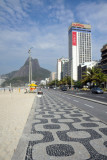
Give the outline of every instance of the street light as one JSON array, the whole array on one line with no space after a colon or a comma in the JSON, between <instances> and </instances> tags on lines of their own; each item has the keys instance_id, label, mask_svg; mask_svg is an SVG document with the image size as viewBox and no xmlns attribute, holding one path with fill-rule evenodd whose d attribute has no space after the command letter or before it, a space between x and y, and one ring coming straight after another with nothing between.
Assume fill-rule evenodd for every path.
<instances>
[{"instance_id":1,"label":"street light","mask_svg":"<svg viewBox=\"0 0 107 160\"><path fill-rule=\"evenodd\" d=\"M56 79L57 77L56 76L57 76L57 69L56 69L56 73L55 73L55 88L56 88ZM57 68L57 67L56 67Z\"/></svg>"},{"instance_id":2,"label":"street light","mask_svg":"<svg viewBox=\"0 0 107 160\"><path fill-rule=\"evenodd\" d=\"M71 69L71 74L70 72L71 78L71 90L72 88L72 58L69 58L69 72Z\"/></svg>"},{"instance_id":3,"label":"street light","mask_svg":"<svg viewBox=\"0 0 107 160\"><path fill-rule=\"evenodd\" d=\"M71 90L72 88L72 70L73 72L72 67L72 57L71 60Z\"/></svg>"},{"instance_id":4,"label":"street light","mask_svg":"<svg viewBox=\"0 0 107 160\"><path fill-rule=\"evenodd\" d=\"M31 51L32 47L28 50L29 56L29 83L31 83L32 79L32 68L31 55Z\"/></svg>"}]
</instances>

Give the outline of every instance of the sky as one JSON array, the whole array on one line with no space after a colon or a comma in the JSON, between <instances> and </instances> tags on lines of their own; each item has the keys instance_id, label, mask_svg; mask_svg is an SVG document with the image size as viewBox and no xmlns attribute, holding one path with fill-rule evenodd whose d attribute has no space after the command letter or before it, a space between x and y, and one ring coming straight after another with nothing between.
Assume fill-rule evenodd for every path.
<instances>
[{"instance_id":1,"label":"sky","mask_svg":"<svg viewBox=\"0 0 107 160\"><path fill-rule=\"evenodd\" d=\"M103 45L107 43L107 0L0 0L0 75L8 73L12 71L18 70L25 62L29 55L28 51L31 47L31 54L32 58L37 58L39 62L40 66L51 71L51 72L56 71L56 67L57 59L63 57L68 58L68 28L72 22L76 22L84 24L90 24L92 28L92 60L101 60L101 53L100 51Z\"/></svg>"}]
</instances>

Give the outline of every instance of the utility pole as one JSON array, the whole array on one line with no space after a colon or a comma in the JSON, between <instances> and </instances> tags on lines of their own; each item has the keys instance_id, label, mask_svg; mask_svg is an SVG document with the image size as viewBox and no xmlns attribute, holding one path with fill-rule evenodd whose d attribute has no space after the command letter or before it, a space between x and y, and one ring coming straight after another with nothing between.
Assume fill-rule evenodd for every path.
<instances>
[{"instance_id":1,"label":"utility pole","mask_svg":"<svg viewBox=\"0 0 107 160\"><path fill-rule=\"evenodd\" d=\"M29 55L29 82L31 85L32 77L32 68L31 55L31 47L28 51Z\"/></svg>"},{"instance_id":2,"label":"utility pole","mask_svg":"<svg viewBox=\"0 0 107 160\"><path fill-rule=\"evenodd\" d=\"M55 89L56 87L56 75L55 77Z\"/></svg>"},{"instance_id":3,"label":"utility pole","mask_svg":"<svg viewBox=\"0 0 107 160\"><path fill-rule=\"evenodd\" d=\"M55 89L57 86L56 85L57 73L57 66L56 64L56 68L55 79Z\"/></svg>"}]
</instances>

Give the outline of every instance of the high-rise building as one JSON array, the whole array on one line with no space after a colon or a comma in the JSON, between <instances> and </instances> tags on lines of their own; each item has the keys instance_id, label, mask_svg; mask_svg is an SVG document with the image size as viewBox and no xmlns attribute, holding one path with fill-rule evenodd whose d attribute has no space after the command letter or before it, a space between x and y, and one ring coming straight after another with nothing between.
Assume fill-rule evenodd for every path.
<instances>
[{"instance_id":1,"label":"high-rise building","mask_svg":"<svg viewBox=\"0 0 107 160\"><path fill-rule=\"evenodd\" d=\"M68 70L69 64L69 60L68 60L64 63L63 68L63 77L68 76Z\"/></svg>"},{"instance_id":2,"label":"high-rise building","mask_svg":"<svg viewBox=\"0 0 107 160\"><path fill-rule=\"evenodd\" d=\"M60 80L61 80L61 59L57 59L57 79Z\"/></svg>"},{"instance_id":3,"label":"high-rise building","mask_svg":"<svg viewBox=\"0 0 107 160\"><path fill-rule=\"evenodd\" d=\"M66 66L64 64L69 61L68 58L59 58L61 59L57 59L57 79L59 80L63 79L64 76L63 73L66 74L64 73L69 71L65 69L67 68L63 66ZM66 71L65 72L65 70L66 70Z\"/></svg>"},{"instance_id":4,"label":"high-rise building","mask_svg":"<svg viewBox=\"0 0 107 160\"><path fill-rule=\"evenodd\" d=\"M83 79L83 75L85 75L85 73L88 68L89 68L93 69L91 68L99 65L97 64L100 62L96 61L92 61L90 62L86 62L83 64L78 66L78 80L79 80Z\"/></svg>"},{"instance_id":5,"label":"high-rise building","mask_svg":"<svg viewBox=\"0 0 107 160\"><path fill-rule=\"evenodd\" d=\"M56 72L51 72L50 77L50 81L52 81L56 79Z\"/></svg>"},{"instance_id":6,"label":"high-rise building","mask_svg":"<svg viewBox=\"0 0 107 160\"><path fill-rule=\"evenodd\" d=\"M84 64L86 62L91 62L92 57L91 48L91 25L85 24L76 23L72 23L69 28L68 30L69 42L69 74L73 80L78 80L78 67L80 64Z\"/></svg>"},{"instance_id":7,"label":"high-rise building","mask_svg":"<svg viewBox=\"0 0 107 160\"><path fill-rule=\"evenodd\" d=\"M107 74L107 44L105 44L101 50L102 54L101 55L102 59L101 60L101 65L103 72L103 73Z\"/></svg>"}]
</instances>

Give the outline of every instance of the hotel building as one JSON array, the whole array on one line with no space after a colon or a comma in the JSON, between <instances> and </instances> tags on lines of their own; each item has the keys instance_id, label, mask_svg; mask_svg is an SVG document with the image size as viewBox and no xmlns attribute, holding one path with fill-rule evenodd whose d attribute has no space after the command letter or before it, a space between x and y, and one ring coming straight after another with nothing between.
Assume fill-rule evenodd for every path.
<instances>
[{"instance_id":1,"label":"hotel building","mask_svg":"<svg viewBox=\"0 0 107 160\"><path fill-rule=\"evenodd\" d=\"M68 31L69 50L69 75L70 75L72 79L77 81L78 79L78 66L85 63L86 62L91 62L92 58L91 47L91 25L76 23L72 23L69 28Z\"/></svg>"}]
</instances>

